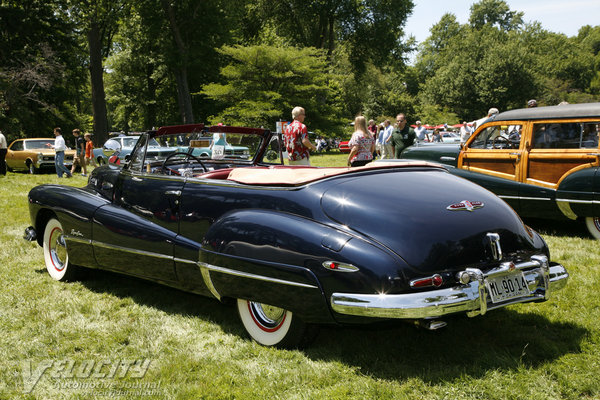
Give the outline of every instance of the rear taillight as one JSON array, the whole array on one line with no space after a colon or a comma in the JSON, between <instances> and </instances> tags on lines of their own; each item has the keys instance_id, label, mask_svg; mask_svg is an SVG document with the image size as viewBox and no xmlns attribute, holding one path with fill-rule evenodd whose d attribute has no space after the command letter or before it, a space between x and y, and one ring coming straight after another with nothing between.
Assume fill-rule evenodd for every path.
<instances>
[{"instance_id":1,"label":"rear taillight","mask_svg":"<svg viewBox=\"0 0 600 400\"><path fill-rule=\"evenodd\" d=\"M410 280L410 284L411 288L438 287L440 287L443 283L443 279L441 275L437 274L434 275L429 277L416 279L411 281Z\"/></svg>"}]
</instances>

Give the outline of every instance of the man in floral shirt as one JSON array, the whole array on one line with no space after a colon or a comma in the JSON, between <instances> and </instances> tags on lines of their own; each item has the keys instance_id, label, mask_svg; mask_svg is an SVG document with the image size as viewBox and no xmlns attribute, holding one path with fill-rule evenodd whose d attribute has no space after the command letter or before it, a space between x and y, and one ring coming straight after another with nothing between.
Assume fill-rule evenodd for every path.
<instances>
[{"instance_id":1,"label":"man in floral shirt","mask_svg":"<svg viewBox=\"0 0 600 400\"><path fill-rule=\"evenodd\" d=\"M308 137L307 127L303 124L305 117L305 110L301 107L295 107L292 111L293 122L288 125L285 130L284 139L285 146L288 153L288 160L290 165L310 165L309 154L309 149L315 151L316 147L310 141Z\"/></svg>"}]
</instances>

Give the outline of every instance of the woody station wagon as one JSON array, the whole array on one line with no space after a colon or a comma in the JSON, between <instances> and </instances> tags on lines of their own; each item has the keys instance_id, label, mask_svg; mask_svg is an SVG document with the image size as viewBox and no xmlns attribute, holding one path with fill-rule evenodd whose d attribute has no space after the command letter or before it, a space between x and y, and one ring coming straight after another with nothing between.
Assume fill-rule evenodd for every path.
<instances>
[{"instance_id":1,"label":"woody station wagon","mask_svg":"<svg viewBox=\"0 0 600 400\"><path fill-rule=\"evenodd\" d=\"M452 173L470 180L490 190L502 198L522 216L556 219L584 220L589 231L596 239L600 239L600 186L598 137L600 128L600 103L588 103L512 110L498 114L484 122L463 146L438 144L426 144L407 148L402 154L402 158L434 161L446 165Z\"/></svg>"}]
</instances>

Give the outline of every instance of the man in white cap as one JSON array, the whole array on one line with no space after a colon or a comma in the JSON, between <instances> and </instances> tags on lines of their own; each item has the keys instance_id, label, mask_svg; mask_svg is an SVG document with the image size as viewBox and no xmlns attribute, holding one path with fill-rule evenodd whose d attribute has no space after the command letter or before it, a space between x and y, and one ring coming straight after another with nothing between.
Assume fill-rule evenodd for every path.
<instances>
[{"instance_id":1,"label":"man in white cap","mask_svg":"<svg viewBox=\"0 0 600 400\"><path fill-rule=\"evenodd\" d=\"M418 143L424 142L425 140L429 141L429 138L427 134L427 130L424 126L423 128L421 121L416 121L416 126L414 129L416 135L416 139Z\"/></svg>"},{"instance_id":2,"label":"man in white cap","mask_svg":"<svg viewBox=\"0 0 600 400\"><path fill-rule=\"evenodd\" d=\"M488 111L488 115L474 122L473 127L473 131L479 127L483 122L495 115L499 113L499 110L496 108L490 108Z\"/></svg>"}]
</instances>

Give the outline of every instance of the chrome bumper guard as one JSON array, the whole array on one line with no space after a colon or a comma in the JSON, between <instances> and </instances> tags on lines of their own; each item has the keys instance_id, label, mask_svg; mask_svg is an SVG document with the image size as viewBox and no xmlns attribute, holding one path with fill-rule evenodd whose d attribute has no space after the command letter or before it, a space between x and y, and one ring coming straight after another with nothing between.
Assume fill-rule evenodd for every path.
<instances>
[{"instance_id":1,"label":"chrome bumper guard","mask_svg":"<svg viewBox=\"0 0 600 400\"><path fill-rule=\"evenodd\" d=\"M37 239L37 234L35 228L32 225L25 229L25 230L23 238L28 241L36 241Z\"/></svg>"},{"instance_id":2,"label":"chrome bumper guard","mask_svg":"<svg viewBox=\"0 0 600 400\"><path fill-rule=\"evenodd\" d=\"M505 263L485 273L476 268L469 268L465 270L471 278L470 283L460 284L451 288L439 289L423 292L403 294L358 294L334 293L331 298L331 305L334 311L342 314L386 318L412 319L433 318L455 313L465 312L470 317L484 314L490 310L513 304L534 301L544 301L548 299L551 293L562 288L566 285L569 275L563 266L555 263L549 264L547 257L543 256L534 256L530 261L517 264L510 262ZM489 297L485 282L486 277L511 273L515 269L522 270L530 292L530 295L498 303L492 303Z\"/></svg>"}]
</instances>

